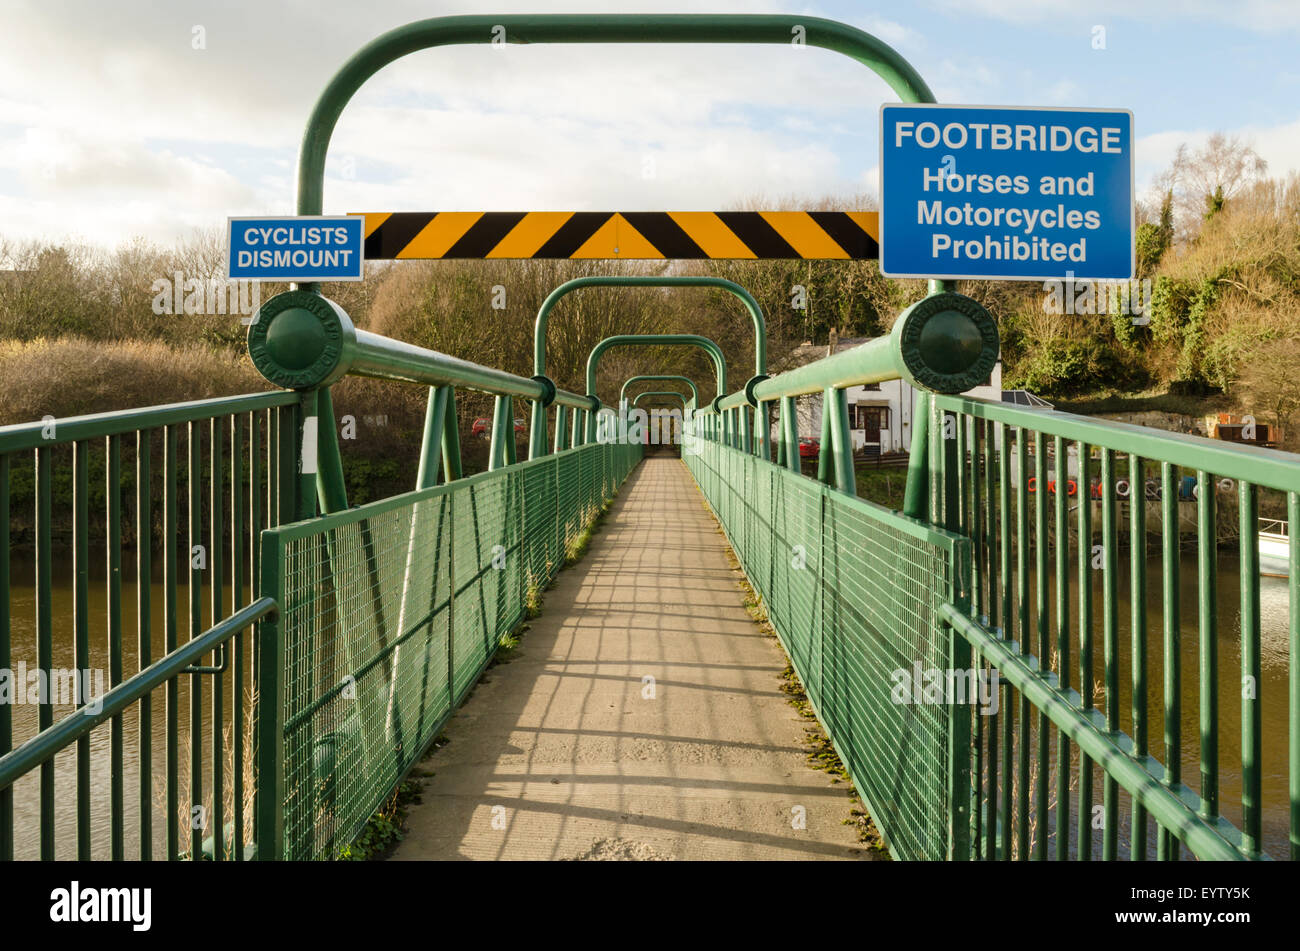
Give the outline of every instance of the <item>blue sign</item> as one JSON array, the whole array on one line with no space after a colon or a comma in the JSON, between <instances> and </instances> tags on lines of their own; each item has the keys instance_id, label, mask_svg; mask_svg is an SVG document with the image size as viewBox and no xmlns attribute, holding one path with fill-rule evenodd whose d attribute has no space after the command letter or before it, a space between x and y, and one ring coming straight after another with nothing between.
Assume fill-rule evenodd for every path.
<instances>
[{"instance_id":1,"label":"blue sign","mask_svg":"<svg viewBox=\"0 0 1300 951\"><path fill-rule=\"evenodd\" d=\"M1043 280L1128 280L1134 273L1133 119L1131 111L888 104L882 107L881 160L880 266L886 276L958 279Z\"/></svg>"},{"instance_id":2,"label":"blue sign","mask_svg":"<svg viewBox=\"0 0 1300 951\"><path fill-rule=\"evenodd\" d=\"M229 219L229 239L228 278L298 282L359 281L364 278L364 218L360 216L298 216L300 217L234 218Z\"/></svg>"}]
</instances>

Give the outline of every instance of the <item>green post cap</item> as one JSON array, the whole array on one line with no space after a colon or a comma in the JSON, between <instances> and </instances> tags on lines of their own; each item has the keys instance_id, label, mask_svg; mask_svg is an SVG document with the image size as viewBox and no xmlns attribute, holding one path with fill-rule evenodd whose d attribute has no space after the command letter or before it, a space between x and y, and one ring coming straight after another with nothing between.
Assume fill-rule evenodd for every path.
<instances>
[{"instance_id":1,"label":"green post cap","mask_svg":"<svg viewBox=\"0 0 1300 951\"><path fill-rule=\"evenodd\" d=\"M333 302L317 294L306 291L290 291L275 296L260 307L249 327L247 340L250 357L263 376L277 386L294 389L310 389L333 383L345 374L355 343L355 330L345 312Z\"/></svg>"},{"instance_id":2,"label":"green post cap","mask_svg":"<svg viewBox=\"0 0 1300 951\"><path fill-rule=\"evenodd\" d=\"M986 309L976 301L964 295L946 292L929 296L911 306L900 316L893 333L904 364L916 382L928 389L942 393L960 393L982 384L988 378L997 362L1000 344L996 323Z\"/></svg>"}]
</instances>

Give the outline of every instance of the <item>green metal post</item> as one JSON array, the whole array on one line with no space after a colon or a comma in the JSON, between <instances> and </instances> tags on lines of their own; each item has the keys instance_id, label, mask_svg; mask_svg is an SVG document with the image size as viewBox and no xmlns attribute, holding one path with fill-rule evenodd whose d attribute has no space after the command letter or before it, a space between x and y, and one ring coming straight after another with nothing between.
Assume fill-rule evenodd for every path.
<instances>
[{"instance_id":1,"label":"green metal post","mask_svg":"<svg viewBox=\"0 0 1300 951\"><path fill-rule=\"evenodd\" d=\"M10 455L0 451L0 669L11 670L10 545L10 482L11 466ZM0 790L0 863L13 860L14 806L12 786ZM12 749L12 704L0 704L0 759Z\"/></svg>"},{"instance_id":2,"label":"green metal post","mask_svg":"<svg viewBox=\"0 0 1300 951\"><path fill-rule=\"evenodd\" d=\"M318 468L316 490L322 513L327 514L346 510L348 506L339 442L339 435L329 387L322 387L317 393L317 458L315 462Z\"/></svg>"},{"instance_id":3,"label":"green metal post","mask_svg":"<svg viewBox=\"0 0 1300 951\"><path fill-rule=\"evenodd\" d=\"M832 417L832 390L823 391L821 419L821 428L818 457L817 480L821 483L827 485L834 485L835 479L835 466L833 440L832 432L833 428Z\"/></svg>"},{"instance_id":4,"label":"green metal post","mask_svg":"<svg viewBox=\"0 0 1300 951\"><path fill-rule=\"evenodd\" d=\"M1164 718L1165 766L1164 784L1171 790L1181 784L1181 624L1180 569L1181 547L1177 492L1178 470L1168 462L1161 462L1160 486L1162 537L1162 565L1164 680ZM1161 830L1157 836L1157 860L1172 861L1179 857L1179 841L1171 830ZM1217 549L1217 539L1213 532L1210 536L1210 546ZM1217 723L1211 725L1211 730L1217 733ZM1202 586L1201 595L1206 596Z\"/></svg>"},{"instance_id":5,"label":"green metal post","mask_svg":"<svg viewBox=\"0 0 1300 951\"><path fill-rule=\"evenodd\" d=\"M842 389L828 388L823 395L823 414L829 416L834 472L834 485L839 491L851 496L856 496L856 483L846 391Z\"/></svg>"},{"instance_id":6,"label":"green metal post","mask_svg":"<svg viewBox=\"0 0 1300 951\"><path fill-rule=\"evenodd\" d=\"M1071 665L1069 614L1068 557L1069 553L1068 496L1068 452L1065 440L1058 436L1054 438L1055 474L1054 520L1055 532L1056 630L1059 686L1062 691L1069 690ZM1059 731L1057 757L1059 766L1057 772L1056 849L1057 861L1066 861L1069 856L1070 834L1070 779L1068 765L1071 761L1070 740L1065 731Z\"/></svg>"},{"instance_id":7,"label":"green metal post","mask_svg":"<svg viewBox=\"0 0 1300 951\"><path fill-rule=\"evenodd\" d=\"M797 474L801 473L801 458L799 450L798 422L797 417L797 405L794 397L782 397L780 405L780 420L786 467Z\"/></svg>"},{"instance_id":8,"label":"green metal post","mask_svg":"<svg viewBox=\"0 0 1300 951\"><path fill-rule=\"evenodd\" d=\"M1134 755L1144 759L1148 754L1148 733L1147 710L1148 692L1147 669L1147 650L1148 644L1146 618L1147 596L1146 578L1147 564L1147 549L1143 460L1140 456L1129 454L1130 557L1130 657L1132 692L1131 697L1131 711L1133 727ZM1147 859L1147 815L1140 801L1133 803L1130 860L1141 861Z\"/></svg>"},{"instance_id":9,"label":"green metal post","mask_svg":"<svg viewBox=\"0 0 1300 951\"><path fill-rule=\"evenodd\" d=\"M454 390L449 390L446 407L446 419L442 433L442 450L444 481L449 482L462 478L463 474L460 444L459 423Z\"/></svg>"},{"instance_id":10,"label":"green metal post","mask_svg":"<svg viewBox=\"0 0 1300 951\"><path fill-rule=\"evenodd\" d=\"M929 465L928 454L931 407L930 393L916 390L912 419L911 439L905 490L904 513L914 518L927 519L929 507L928 482Z\"/></svg>"},{"instance_id":11,"label":"green metal post","mask_svg":"<svg viewBox=\"0 0 1300 951\"><path fill-rule=\"evenodd\" d=\"M497 396L495 400L489 461L489 471L494 471L509 465L510 448L515 438L511 398L507 396Z\"/></svg>"},{"instance_id":12,"label":"green metal post","mask_svg":"<svg viewBox=\"0 0 1300 951\"><path fill-rule=\"evenodd\" d=\"M1078 569L1077 580L1079 604L1079 683L1080 709L1086 716L1092 708L1094 696L1092 582L1092 517L1090 459L1091 447L1081 440L1078 444ZM1092 857L1093 763L1081 749L1079 761L1079 801L1077 825L1077 859L1088 862Z\"/></svg>"},{"instance_id":13,"label":"green metal post","mask_svg":"<svg viewBox=\"0 0 1300 951\"><path fill-rule=\"evenodd\" d=\"M534 400L530 402L531 410L529 433L529 459L536 459L546 454L547 417L546 408L541 400Z\"/></svg>"},{"instance_id":14,"label":"green metal post","mask_svg":"<svg viewBox=\"0 0 1300 951\"><path fill-rule=\"evenodd\" d=\"M437 484L439 468L443 444L443 434L448 415L448 408L452 393L451 387L441 386L429 388L425 420L415 489L431 488Z\"/></svg>"},{"instance_id":15,"label":"green metal post","mask_svg":"<svg viewBox=\"0 0 1300 951\"><path fill-rule=\"evenodd\" d=\"M1215 480L1210 473L1198 470L1198 537L1197 542L1198 564L1198 637L1200 764L1200 815L1212 819L1219 815L1218 775L1218 724L1219 698L1218 694L1217 555L1217 505ZM1167 595L1165 605L1177 608L1177 604ZM1176 549L1169 557L1177 557Z\"/></svg>"},{"instance_id":16,"label":"green metal post","mask_svg":"<svg viewBox=\"0 0 1300 951\"><path fill-rule=\"evenodd\" d=\"M554 440L554 451L559 452L568 449L569 434L568 430L569 422L567 415L568 407L561 405L557 407Z\"/></svg>"},{"instance_id":17,"label":"green metal post","mask_svg":"<svg viewBox=\"0 0 1300 951\"><path fill-rule=\"evenodd\" d=\"M1120 731L1119 658L1118 632L1119 622L1118 585L1119 562L1114 483L1114 452L1103 448L1101 456L1101 470L1102 526L1104 549L1103 594L1103 653L1105 684L1105 715L1108 729L1114 732ZM1103 785L1103 804L1105 819L1102 842L1102 861L1113 861L1118 857L1119 785L1112 775L1106 775Z\"/></svg>"},{"instance_id":18,"label":"green metal post","mask_svg":"<svg viewBox=\"0 0 1300 951\"><path fill-rule=\"evenodd\" d=\"M276 533L263 534L259 595L274 598L280 610L259 623L257 637L258 662L256 666L257 702L255 711L256 757L255 841L257 859L263 861L277 861L284 858L284 662L285 581L283 572L284 544Z\"/></svg>"},{"instance_id":19,"label":"green metal post","mask_svg":"<svg viewBox=\"0 0 1300 951\"><path fill-rule=\"evenodd\" d=\"M1300 860L1300 611L1291 610L1289 620L1289 659L1288 722L1290 726L1288 742L1289 782L1289 854L1292 861ZM1300 604L1300 545L1289 545L1289 602L1293 605ZM1300 539L1300 492L1287 492L1288 521L1287 525L1288 539ZM3 469L0 468L0 491L3 487ZM0 458L0 467L5 464Z\"/></svg>"},{"instance_id":20,"label":"green metal post","mask_svg":"<svg viewBox=\"0 0 1300 951\"><path fill-rule=\"evenodd\" d=\"M1254 858L1261 852L1262 824L1262 726L1261 699L1262 681L1258 501L1257 488L1243 479L1239 482L1240 594L1241 700L1242 852Z\"/></svg>"}]
</instances>

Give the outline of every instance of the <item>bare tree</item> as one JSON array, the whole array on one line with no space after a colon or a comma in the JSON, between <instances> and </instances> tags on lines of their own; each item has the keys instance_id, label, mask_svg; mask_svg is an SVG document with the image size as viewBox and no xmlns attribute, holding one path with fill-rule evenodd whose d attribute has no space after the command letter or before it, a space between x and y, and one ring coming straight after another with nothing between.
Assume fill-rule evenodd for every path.
<instances>
[{"instance_id":1,"label":"bare tree","mask_svg":"<svg viewBox=\"0 0 1300 951\"><path fill-rule=\"evenodd\" d=\"M1300 408L1300 375L1295 370L1300 364L1300 341L1293 337L1269 342L1258 349L1247 364L1241 377L1240 388L1244 408L1248 411L1254 407L1282 429L1284 441L1291 443L1289 425Z\"/></svg>"},{"instance_id":2,"label":"bare tree","mask_svg":"<svg viewBox=\"0 0 1300 951\"><path fill-rule=\"evenodd\" d=\"M1180 144L1170 169L1156 180L1163 191L1166 187L1173 189L1175 207L1178 217L1179 237L1184 240L1195 237L1204 221L1222 209L1235 197L1262 178L1267 172L1267 163L1249 144L1238 137L1216 132L1210 136L1202 147L1193 150L1187 143Z\"/></svg>"}]
</instances>

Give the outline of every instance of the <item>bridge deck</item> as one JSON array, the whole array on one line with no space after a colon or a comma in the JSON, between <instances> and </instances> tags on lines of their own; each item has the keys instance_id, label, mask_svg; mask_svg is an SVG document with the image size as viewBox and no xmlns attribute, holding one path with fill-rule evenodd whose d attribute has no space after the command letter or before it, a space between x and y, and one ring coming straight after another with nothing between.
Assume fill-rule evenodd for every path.
<instances>
[{"instance_id":1,"label":"bridge deck","mask_svg":"<svg viewBox=\"0 0 1300 951\"><path fill-rule=\"evenodd\" d=\"M850 806L843 788L807 766L803 746L804 723L779 688L785 658L776 642L762 634L743 606L738 574L728 563L727 546L685 467L676 458L650 456L630 476L584 560L561 574L511 662L492 669L445 730L451 742L427 758L423 800L409 811L409 834L394 854L397 859L550 859L583 858L746 859L841 859L867 857L852 827L843 824ZM797 805L806 811L806 829L794 829ZM653 699L642 679L654 677Z\"/></svg>"}]
</instances>

